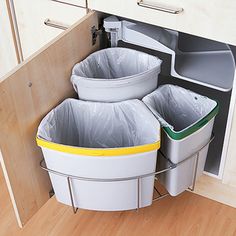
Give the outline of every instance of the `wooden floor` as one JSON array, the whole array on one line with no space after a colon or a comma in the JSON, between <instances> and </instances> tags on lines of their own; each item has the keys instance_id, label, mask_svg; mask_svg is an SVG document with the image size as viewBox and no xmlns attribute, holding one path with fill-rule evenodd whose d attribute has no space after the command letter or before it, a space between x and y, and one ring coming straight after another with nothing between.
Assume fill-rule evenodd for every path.
<instances>
[{"instance_id":1,"label":"wooden floor","mask_svg":"<svg viewBox=\"0 0 236 236\"><path fill-rule=\"evenodd\" d=\"M31 219L23 229L19 229L16 223L12 207L10 203L7 190L1 174L0 175L0 236L13 236L17 235L30 236L42 236L46 235L55 236L71 236L75 235L92 236L147 236L151 235L160 236L193 236L197 235L210 236L231 236L236 235L236 209L216 202L197 195L187 192L175 198L169 197L156 202L150 207L137 211L117 212L97 212L81 210L75 216L72 212L71 208L58 203L55 198L50 199L46 205Z\"/></svg>"}]
</instances>

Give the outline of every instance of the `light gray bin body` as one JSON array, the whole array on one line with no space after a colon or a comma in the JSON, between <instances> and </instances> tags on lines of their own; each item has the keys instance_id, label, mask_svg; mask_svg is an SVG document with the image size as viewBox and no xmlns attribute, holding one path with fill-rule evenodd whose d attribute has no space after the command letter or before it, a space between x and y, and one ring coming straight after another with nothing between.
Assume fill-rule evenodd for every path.
<instances>
[{"instance_id":1,"label":"light gray bin body","mask_svg":"<svg viewBox=\"0 0 236 236\"><path fill-rule=\"evenodd\" d=\"M158 82L158 75L160 72L162 61L156 57L145 53L130 49L124 48L108 48L96 52L87 57L85 60L75 65L72 71L71 81L75 90L78 94L80 99L89 101L110 102L124 101L130 99L141 99L146 95L156 89Z\"/></svg>"},{"instance_id":2,"label":"light gray bin body","mask_svg":"<svg viewBox=\"0 0 236 236\"><path fill-rule=\"evenodd\" d=\"M194 151L199 149L207 143L208 143L211 137L214 121L214 117L211 121L200 130L192 135L191 135L180 142L173 140L163 131L161 136L162 144L162 153L174 163L179 165L177 167L167 172L160 175L160 180L161 182L172 196L176 196L184 191L193 184L194 178L194 173L197 155L190 155L196 152ZM204 170L204 168L208 151L209 145L208 145L199 152L197 171L197 178L201 176ZM168 162L163 158L158 158L158 162L157 164L158 170L168 166ZM191 157L188 159L183 159L183 157Z\"/></svg>"},{"instance_id":3,"label":"light gray bin body","mask_svg":"<svg viewBox=\"0 0 236 236\"><path fill-rule=\"evenodd\" d=\"M155 172L157 153L160 146L160 124L143 103L138 100L133 100L116 103L107 103L89 102L73 99L68 99L49 112L41 122L38 129L37 138L37 143L42 149L47 167L55 172L49 172L51 181L58 201L68 205L72 205L68 183L68 176L76 176L81 178L79 179L71 177L71 186L74 206L83 209L107 211L114 211L127 210L145 207L152 204L154 180L154 175L150 176L146 176L139 180L137 176L149 174ZM114 181L114 179L131 178L124 181ZM64 174L60 175L56 174L55 171ZM85 179L93 179L88 181ZM102 179L106 181L98 181Z\"/></svg>"},{"instance_id":4,"label":"light gray bin body","mask_svg":"<svg viewBox=\"0 0 236 236\"><path fill-rule=\"evenodd\" d=\"M167 172L160 175L160 180L161 182L172 196L176 196L184 191L193 184L194 176L194 169L196 161L196 154L200 149L197 168L197 177L199 177L203 172L209 145L205 145L210 141L215 117L218 111L218 105L215 101L180 87L172 85L165 85L160 87L152 93L143 98L143 102L147 105L160 122L162 127L161 138L161 151L170 161L177 165L177 167ZM164 158L158 158L157 169L165 167L168 163Z\"/></svg>"}]
</instances>

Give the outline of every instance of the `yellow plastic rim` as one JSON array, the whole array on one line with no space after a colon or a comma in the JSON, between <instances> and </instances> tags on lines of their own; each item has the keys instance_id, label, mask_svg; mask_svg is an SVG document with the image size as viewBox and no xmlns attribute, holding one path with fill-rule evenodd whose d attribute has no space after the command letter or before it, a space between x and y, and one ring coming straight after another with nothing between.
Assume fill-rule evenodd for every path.
<instances>
[{"instance_id":1,"label":"yellow plastic rim","mask_svg":"<svg viewBox=\"0 0 236 236\"><path fill-rule=\"evenodd\" d=\"M152 151L157 150L160 148L160 141L155 142L155 143L137 146L132 147L112 148L105 149L91 148L85 148L70 146L59 144L58 144L41 139L37 137L36 140L38 146L46 148L53 150L70 154L84 155L89 156L115 156L128 155L135 154Z\"/></svg>"}]
</instances>

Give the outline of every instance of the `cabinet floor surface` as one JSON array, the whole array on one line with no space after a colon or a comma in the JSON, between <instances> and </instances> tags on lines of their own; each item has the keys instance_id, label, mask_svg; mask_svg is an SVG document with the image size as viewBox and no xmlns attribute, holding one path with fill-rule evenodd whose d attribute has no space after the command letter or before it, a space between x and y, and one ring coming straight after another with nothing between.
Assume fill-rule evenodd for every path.
<instances>
[{"instance_id":1,"label":"cabinet floor surface","mask_svg":"<svg viewBox=\"0 0 236 236\"><path fill-rule=\"evenodd\" d=\"M218 235L230 236L236 235L236 209L189 192L184 193L175 198L169 197L153 203L151 207L144 208L137 211L115 212L103 212L80 210L74 215L71 208L61 204L56 201L55 197L52 197L25 226L21 230L17 225L5 183L1 172L0 174L0 206L1 210L0 215L0 236L21 235L25 236L30 235L46 235L57 236L86 235L90 236L119 235L156 235L202 235L206 236L211 235L217 236Z\"/></svg>"}]
</instances>

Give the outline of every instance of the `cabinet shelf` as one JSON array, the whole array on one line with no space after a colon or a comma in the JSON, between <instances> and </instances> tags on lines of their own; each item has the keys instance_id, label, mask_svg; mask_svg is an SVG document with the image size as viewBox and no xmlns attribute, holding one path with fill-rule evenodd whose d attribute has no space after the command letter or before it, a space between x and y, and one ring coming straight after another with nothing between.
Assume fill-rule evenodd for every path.
<instances>
[{"instance_id":1,"label":"cabinet shelf","mask_svg":"<svg viewBox=\"0 0 236 236\"><path fill-rule=\"evenodd\" d=\"M104 19L104 25L106 32L111 33L111 46L117 46L119 40L136 45L151 49L171 55L171 75L176 78L182 79L188 81L218 90L226 92L232 90L234 76L235 66L234 58L229 46L227 44L221 43L206 39L190 36L170 30L165 29L155 26L137 22L132 22L124 20L120 20L114 16Z\"/></svg>"},{"instance_id":2,"label":"cabinet shelf","mask_svg":"<svg viewBox=\"0 0 236 236\"><path fill-rule=\"evenodd\" d=\"M188 81L196 83L219 90L226 92L231 90L233 82L235 69L233 60L232 55L230 51L213 51L209 52L195 52L183 53L176 56L175 63L174 67L176 75L175 76Z\"/></svg>"}]
</instances>

